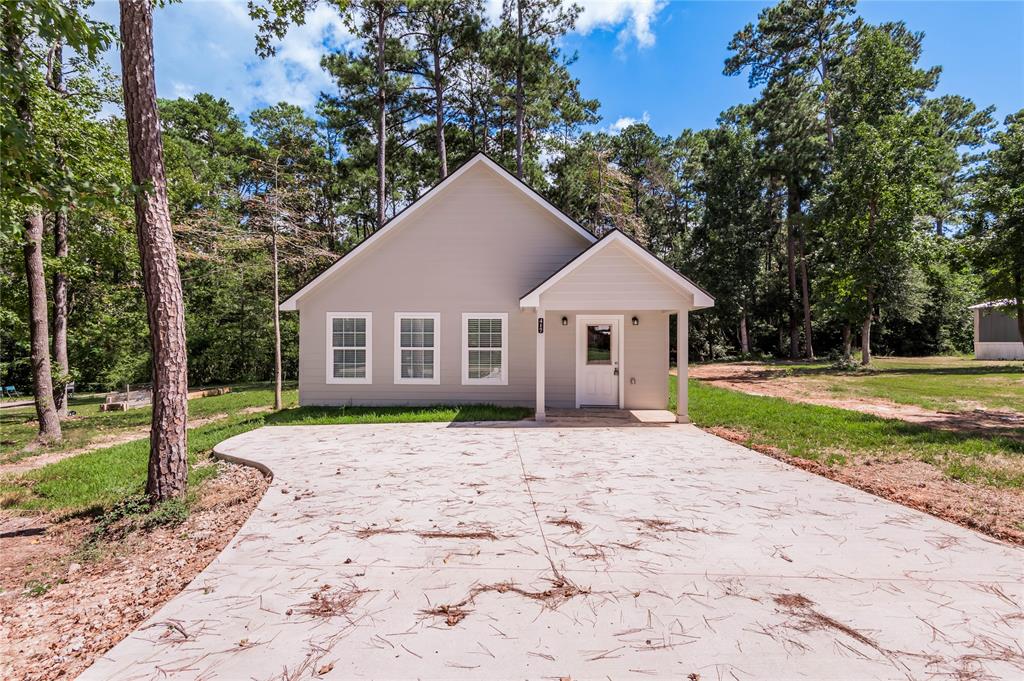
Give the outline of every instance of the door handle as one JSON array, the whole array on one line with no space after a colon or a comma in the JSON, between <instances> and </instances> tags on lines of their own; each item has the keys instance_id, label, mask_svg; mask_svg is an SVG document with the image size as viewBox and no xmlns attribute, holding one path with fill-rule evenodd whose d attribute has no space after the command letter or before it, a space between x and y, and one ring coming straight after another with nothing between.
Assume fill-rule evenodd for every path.
<instances>
[{"instance_id":1,"label":"door handle","mask_svg":"<svg viewBox=\"0 0 1024 681\"><path fill-rule=\"evenodd\" d=\"M618 367L615 367L613 371L613 375L617 376L619 375L619 371Z\"/></svg>"}]
</instances>

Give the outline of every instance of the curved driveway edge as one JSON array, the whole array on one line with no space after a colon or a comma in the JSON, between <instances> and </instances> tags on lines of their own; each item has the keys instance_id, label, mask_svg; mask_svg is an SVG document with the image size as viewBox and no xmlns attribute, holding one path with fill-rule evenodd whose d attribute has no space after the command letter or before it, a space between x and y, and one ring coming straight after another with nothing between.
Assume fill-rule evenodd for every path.
<instances>
[{"instance_id":1,"label":"curved driveway edge","mask_svg":"<svg viewBox=\"0 0 1024 681\"><path fill-rule=\"evenodd\" d=\"M1024 676L1024 550L775 461L690 426L616 427L521 424L515 423L264 427L221 442L219 455L249 459L273 471L273 484L232 542L185 590L84 673L84 679L618 678L914 678L943 676L1010 678Z\"/></svg>"}]
</instances>

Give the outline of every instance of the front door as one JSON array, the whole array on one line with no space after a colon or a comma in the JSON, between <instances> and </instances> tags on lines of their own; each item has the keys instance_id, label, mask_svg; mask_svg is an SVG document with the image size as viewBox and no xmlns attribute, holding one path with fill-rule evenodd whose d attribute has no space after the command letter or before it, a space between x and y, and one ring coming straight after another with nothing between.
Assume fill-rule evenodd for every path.
<instances>
[{"instance_id":1,"label":"front door","mask_svg":"<svg viewBox=\"0 0 1024 681\"><path fill-rule=\"evenodd\" d=\"M619 407L620 385L620 317L581 317L577 326L577 405L581 407L594 406Z\"/></svg>"}]
</instances>

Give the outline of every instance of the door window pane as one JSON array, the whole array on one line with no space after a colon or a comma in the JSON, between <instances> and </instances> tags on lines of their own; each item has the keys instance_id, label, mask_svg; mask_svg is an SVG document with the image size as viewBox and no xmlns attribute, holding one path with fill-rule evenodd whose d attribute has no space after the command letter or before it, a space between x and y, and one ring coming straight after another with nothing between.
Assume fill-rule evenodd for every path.
<instances>
[{"instance_id":1,"label":"door window pane","mask_svg":"<svg viewBox=\"0 0 1024 681\"><path fill-rule=\"evenodd\" d=\"M612 363L611 352L611 339L612 329L611 325L603 324L596 325L587 325L587 352L586 363L589 365L609 365Z\"/></svg>"}]
</instances>

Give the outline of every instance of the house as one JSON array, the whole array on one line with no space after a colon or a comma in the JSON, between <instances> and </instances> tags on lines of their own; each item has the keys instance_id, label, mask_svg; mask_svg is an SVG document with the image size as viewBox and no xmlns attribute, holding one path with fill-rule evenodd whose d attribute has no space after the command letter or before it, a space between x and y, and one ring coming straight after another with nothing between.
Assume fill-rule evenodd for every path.
<instances>
[{"instance_id":1,"label":"house","mask_svg":"<svg viewBox=\"0 0 1024 681\"><path fill-rule=\"evenodd\" d=\"M974 347L976 359L1001 360L1024 360L1024 349L1016 318L1011 309L1016 303L1012 300L1000 300L981 303L970 307L974 314Z\"/></svg>"},{"instance_id":2,"label":"house","mask_svg":"<svg viewBox=\"0 0 1024 681\"><path fill-rule=\"evenodd\" d=\"M533 406L540 421L546 408L613 407L632 409L666 409L669 366L669 315L679 314L680 376L686 378L688 313L715 304L709 294L621 232L613 231L598 239L486 156L479 153L280 305L283 311L299 311L299 400L302 405L414 405L475 403ZM680 380L678 421L687 421L686 380Z\"/></svg>"}]
</instances>

